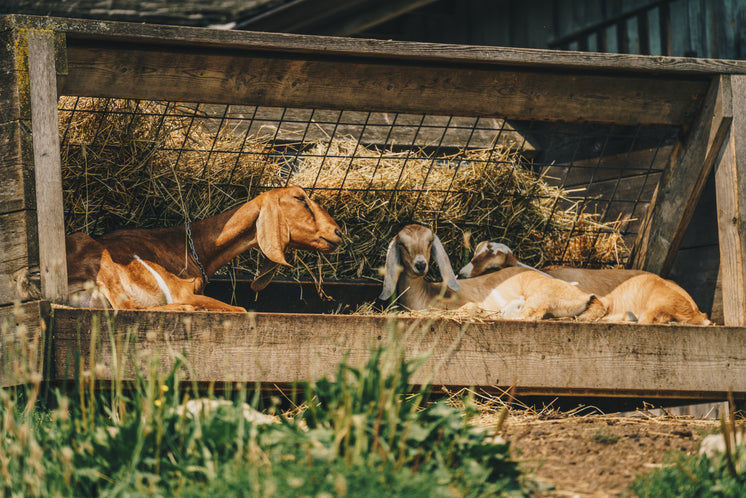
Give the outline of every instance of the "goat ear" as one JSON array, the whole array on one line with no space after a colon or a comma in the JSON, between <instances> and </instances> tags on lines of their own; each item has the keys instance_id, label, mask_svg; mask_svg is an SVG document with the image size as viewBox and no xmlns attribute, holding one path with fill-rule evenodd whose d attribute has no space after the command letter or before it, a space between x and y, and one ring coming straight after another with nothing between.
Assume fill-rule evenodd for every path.
<instances>
[{"instance_id":1,"label":"goat ear","mask_svg":"<svg viewBox=\"0 0 746 498\"><path fill-rule=\"evenodd\" d=\"M272 261L265 257L261 257L259 268L257 272L257 277L251 282L251 289L256 292L258 292L262 290L271 282L279 268L279 264Z\"/></svg>"},{"instance_id":2,"label":"goat ear","mask_svg":"<svg viewBox=\"0 0 746 498\"><path fill-rule=\"evenodd\" d=\"M401 269L401 261L396 238L394 238L388 246L384 271L384 277L383 288L378 298L382 300L387 300L394 294Z\"/></svg>"},{"instance_id":3,"label":"goat ear","mask_svg":"<svg viewBox=\"0 0 746 498\"><path fill-rule=\"evenodd\" d=\"M434 236L434 239L431 251L431 255L438 265L441 276L444 282L448 281L448 287L453 291L459 291L461 287L459 282L457 280L449 259L441 242L437 236Z\"/></svg>"},{"instance_id":4,"label":"goat ear","mask_svg":"<svg viewBox=\"0 0 746 498\"><path fill-rule=\"evenodd\" d=\"M263 203L256 224L257 241L262 252L273 262L287 266L291 266L286 260L284 254L290 239L289 229L283 212L280 207L278 198L274 197Z\"/></svg>"}]
</instances>

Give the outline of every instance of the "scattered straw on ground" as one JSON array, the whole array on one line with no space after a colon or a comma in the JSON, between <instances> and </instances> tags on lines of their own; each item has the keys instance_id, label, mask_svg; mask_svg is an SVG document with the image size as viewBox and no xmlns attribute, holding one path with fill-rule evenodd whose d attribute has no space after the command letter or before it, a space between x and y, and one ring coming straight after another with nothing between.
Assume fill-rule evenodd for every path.
<instances>
[{"instance_id":1,"label":"scattered straw on ground","mask_svg":"<svg viewBox=\"0 0 746 498\"><path fill-rule=\"evenodd\" d=\"M510 444L512 455L530 475L549 487L546 491L535 496L574 496L578 497L615 496L625 492L637 476L668 464L669 458L678 454L692 455L697 453L701 442L707 435L718 431L720 423L716 418L700 418L671 415L667 409L639 409L635 412L619 413L605 413L593 405L581 405L564 411L550 404L542 407L526 406L505 393L498 397L466 389L449 394L449 402L460 406L468 396L478 409L472 423L484 427Z\"/></svg>"}]
</instances>

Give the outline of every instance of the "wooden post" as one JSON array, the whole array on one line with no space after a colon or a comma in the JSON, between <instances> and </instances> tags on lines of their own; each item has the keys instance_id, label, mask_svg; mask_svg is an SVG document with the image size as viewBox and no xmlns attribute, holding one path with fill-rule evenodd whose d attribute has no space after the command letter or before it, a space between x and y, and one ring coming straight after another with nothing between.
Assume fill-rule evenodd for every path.
<instances>
[{"instance_id":1,"label":"wooden post","mask_svg":"<svg viewBox=\"0 0 746 498\"><path fill-rule=\"evenodd\" d=\"M714 78L700 112L684 142L678 145L662 175L633 249L631 259L633 267L650 271L665 276L670 270L680 244L708 177L729 131L733 115L731 104L730 75L723 75Z\"/></svg>"},{"instance_id":2,"label":"wooden post","mask_svg":"<svg viewBox=\"0 0 746 498\"><path fill-rule=\"evenodd\" d=\"M746 269L744 263L746 256L746 196L746 113L746 75L733 75L725 78L729 78L733 111L733 121L717 157L715 173L718 229L720 252L720 273L722 284L723 311L725 324L732 326L746 326Z\"/></svg>"},{"instance_id":3,"label":"wooden post","mask_svg":"<svg viewBox=\"0 0 746 498\"><path fill-rule=\"evenodd\" d=\"M38 253L33 166L31 144L30 113L28 99L27 59L23 54L27 54L25 38L16 27L16 23L8 21L0 32L0 306L39 298L37 275L38 271Z\"/></svg>"},{"instance_id":4,"label":"wooden post","mask_svg":"<svg viewBox=\"0 0 746 498\"><path fill-rule=\"evenodd\" d=\"M57 100L57 84L55 64L55 44L54 33L48 30L30 29L28 35L28 63L31 109L38 231L42 297L52 301L58 302L67 300L67 272L65 254L65 241Z\"/></svg>"}]
</instances>

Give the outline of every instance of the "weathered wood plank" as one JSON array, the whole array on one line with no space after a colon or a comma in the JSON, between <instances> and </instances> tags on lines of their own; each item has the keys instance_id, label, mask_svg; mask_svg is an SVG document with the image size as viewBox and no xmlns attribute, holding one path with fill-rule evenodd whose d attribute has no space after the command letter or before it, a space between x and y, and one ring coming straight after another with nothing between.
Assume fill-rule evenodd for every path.
<instances>
[{"instance_id":1,"label":"weathered wood plank","mask_svg":"<svg viewBox=\"0 0 746 498\"><path fill-rule=\"evenodd\" d=\"M62 194L62 182L57 105L57 82L55 64L55 41L53 31L28 30L28 61L29 86L32 120L33 148L34 168L39 247L39 259L42 295L50 301L63 302L67 300L67 270L65 252L64 212Z\"/></svg>"},{"instance_id":2,"label":"weathered wood plank","mask_svg":"<svg viewBox=\"0 0 746 498\"><path fill-rule=\"evenodd\" d=\"M44 331L46 327L44 320L49 313L47 304L39 301L35 301L15 306L0 307L0 387L5 387L35 382L39 382L43 379L44 349Z\"/></svg>"},{"instance_id":3,"label":"weathered wood plank","mask_svg":"<svg viewBox=\"0 0 746 498\"><path fill-rule=\"evenodd\" d=\"M702 108L685 142L675 150L668 165L663 172L638 238L631 258L633 267L664 275L670 270L674 258L702 191L725 138L732 119L729 76L714 79Z\"/></svg>"},{"instance_id":4,"label":"weathered wood plank","mask_svg":"<svg viewBox=\"0 0 746 498\"><path fill-rule=\"evenodd\" d=\"M0 125L10 121L14 121L20 119L19 106L19 99L17 81L18 74L17 39L16 33L12 31L0 32L0 90Z\"/></svg>"},{"instance_id":5,"label":"weathered wood plank","mask_svg":"<svg viewBox=\"0 0 746 498\"><path fill-rule=\"evenodd\" d=\"M0 214L27 209L35 207L35 199L33 173L28 161L24 159L24 141L30 138L27 128L18 120L0 124L0 185Z\"/></svg>"},{"instance_id":6,"label":"weathered wood plank","mask_svg":"<svg viewBox=\"0 0 746 498\"><path fill-rule=\"evenodd\" d=\"M717 273L715 288L713 296L713 302L711 314L711 320L715 323L721 324L724 323L723 297L722 292L722 270L720 269Z\"/></svg>"},{"instance_id":7,"label":"weathered wood plank","mask_svg":"<svg viewBox=\"0 0 746 498\"><path fill-rule=\"evenodd\" d=\"M35 211L25 210L0 215L0 305L9 304L22 299L28 299L19 293L15 278L23 271L38 265L38 254L35 224L36 226Z\"/></svg>"},{"instance_id":8,"label":"weathered wood plank","mask_svg":"<svg viewBox=\"0 0 746 498\"><path fill-rule=\"evenodd\" d=\"M707 82L698 78L650 79L646 77L591 74L548 73L526 68L519 70L478 66L450 66L418 63L414 60L403 66L399 61L331 58L324 54L302 58L273 58L261 53L210 52L174 47L170 49L127 45L112 47L83 44L68 39L68 74L62 90L66 95L116 97L312 108L323 108L389 112L418 112L464 116L491 116L512 119L532 119L630 124L684 124L690 120L706 90Z\"/></svg>"},{"instance_id":9,"label":"weathered wood plank","mask_svg":"<svg viewBox=\"0 0 746 498\"><path fill-rule=\"evenodd\" d=\"M155 355L165 372L173 366L173 351L183 354L189 367L184 370L189 379L200 382L223 381L281 383L312 379L331 372L346 354L350 362L358 365L368 357L369 348L385 343L389 330L399 330L397 338L409 357L432 350L433 354L414 381L423 382L431 371L433 384L451 386L515 387L522 394L583 393L589 395L646 395L681 397L722 398L730 388L738 398L746 397L746 359L740 353L746 346L746 329L719 327L649 326L614 324L584 324L554 321L473 323L466 326L446 320L422 325L412 319L400 319L396 328L385 317L338 315L179 313L119 311L109 322L97 311L56 308L54 312L54 354L51 379L60 381L67 377L79 343L85 362L91 351L91 327L96 319L101 324L96 332L96 361L104 369L102 380L110 378L114 354L125 364L124 380L132 378L134 368L143 368ZM128 336L130 340L126 355L122 355Z\"/></svg>"},{"instance_id":10,"label":"weathered wood plank","mask_svg":"<svg viewBox=\"0 0 746 498\"><path fill-rule=\"evenodd\" d=\"M434 146L459 150L465 147L485 149L498 145L513 147L521 144L524 155L531 155L535 149L529 138L522 135L508 123L496 118L459 117L415 114L377 113L341 110L305 109L230 105L231 128L237 136L245 135L272 140L276 143L288 143L297 145L301 138L306 142L326 142L330 137L339 138L352 137L367 147L377 147L387 150L393 146L410 146L416 148ZM200 107L206 115L219 118L225 111L225 104L208 104Z\"/></svg>"},{"instance_id":11,"label":"weathered wood plank","mask_svg":"<svg viewBox=\"0 0 746 498\"><path fill-rule=\"evenodd\" d=\"M16 15L0 18L0 29L17 26L37 26L65 33L69 40L127 41L154 45L197 46L222 49L261 50L302 54L315 53L351 56L357 58L375 58L384 57L456 63L473 63L515 66L534 66L557 69L672 74L693 74L712 75L722 73L746 73L746 62L734 60L716 60L585 52L581 53L564 51L397 41L227 30L222 30L137 23L122 23L91 20L46 18Z\"/></svg>"},{"instance_id":12,"label":"weathered wood plank","mask_svg":"<svg viewBox=\"0 0 746 498\"><path fill-rule=\"evenodd\" d=\"M746 243L744 239L746 232L746 205L743 200L746 190L746 118L744 114L746 110L746 78L740 75L728 76L732 92L733 122L725 139L724 145L718 157L715 171L718 225L724 321L726 325L742 326L746 324Z\"/></svg>"}]
</instances>

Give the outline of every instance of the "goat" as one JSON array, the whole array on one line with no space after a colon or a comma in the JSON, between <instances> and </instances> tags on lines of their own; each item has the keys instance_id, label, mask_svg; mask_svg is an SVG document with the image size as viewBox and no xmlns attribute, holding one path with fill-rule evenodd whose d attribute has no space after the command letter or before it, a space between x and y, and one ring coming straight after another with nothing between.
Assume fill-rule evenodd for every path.
<instances>
[{"instance_id":1,"label":"goat","mask_svg":"<svg viewBox=\"0 0 746 498\"><path fill-rule=\"evenodd\" d=\"M261 270L251 287L257 292L269 283L279 265L290 266L285 257L286 249L300 249L333 252L342 242L342 233L338 225L324 209L309 198L300 186L269 190L241 205L219 214L193 223L169 228L119 230L95 239L84 233L76 233L66 237L69 291L71 304L83 307L105 305L118 309L207 310L245 312L244 308L230 305L202 294L208 279L221 267L242 252L258 246L272 264ZM91 290L87 284L94 281L98 288Z\"/></svg>"},{"instance_id":2,"label":"goat","mask_svg":"<svg viewBox=\"0 0 746 498\"><path fill-rule=\"evenodd\" d=\"M379 298L386 301L398 290L400 304L409 309L422 310L434 306L451 309L467 306L474 306L487 311L501 312L503 316L524 319L539 319L549 316L561 318L583 314L589 320L606 313L601 304L595 296L585 293L563 281L551 278L525 268L510 268L476 278L460 281L456 279L448 257L439 239L429 228L419 225L407 225L391 241L387 250L383 288ZM431 255L438 265L444 283L433 283L425 280ZM445 298L441 302L435 299L441 295Z\"/></svg>"},{"instance_id":3,"label":"goat","mask_svg":"<svg viewBox=\"0 0 746 498\"><path fill-rule=\"evenodd\" d=\"M696 325L711 325L705 313L700 312L695 302L685 290L672 281L646 271L621 269L583 269L562 267L546 270L549 276L575 284L582 291L600 296L607 309L607 314L602 319L606 321L636 321L640 323L666 323L672 321ZM519 262L510 249L503 244L483 241L477 245L472 260L460 270L459 275L465 277L474 277L505 268L518 265L527 266Z\"/></svg>"}]
</instances>

